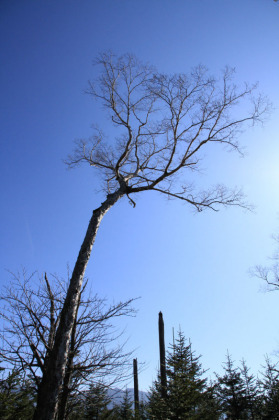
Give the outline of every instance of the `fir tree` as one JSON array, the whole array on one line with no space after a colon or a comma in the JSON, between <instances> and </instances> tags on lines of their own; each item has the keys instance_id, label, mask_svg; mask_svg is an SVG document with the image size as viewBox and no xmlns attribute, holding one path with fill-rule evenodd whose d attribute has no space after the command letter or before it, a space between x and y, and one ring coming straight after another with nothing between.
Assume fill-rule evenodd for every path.
<instances>
[{"instance_id":1,"label":"fir tree","mask_svg":"<svg viewBox=\"0 0 279 420\"><path fill-rule=\"evenodd\" d=\"M34 412L35 404L35 396L33 388L31 382L23 377L20 373L16 371L12 371L8 376L0 380L0 416L1 420L29 420L32 416Z\"/></svg>"},{"instance_id":2,"label":"fir tree","mask_svg":"<svg viewBox=\"0 0 279 420\"><path fill-rule=\"evenodd\" d=\"M245 388L245 397L247 405L248 418L253 420L262 418L261 415L261 401L258 384L256 379L254 375L249 373L249 369L246 364L245 360L242 360L240 369Z\"/></svg>"},{"instance_id":3,"label":"fir tree","mask_svg":"<svg viewBox=\"0 0 279 420\"><path fill-rule=\"evenodd\" d=\"M203 393L201 402L199 406L199 418L205 420L219 420L220 418L221 412L221 408L218 399L216 395L216 386L215 384L212 384L208 385L205 392Z\"/></svg>"},{"instance_id":4,"label":"fir tree","mask_svg":"<svg viewBox=\"0 0 279 420\"><path fill-rule=\"evenodd\" d=\"M270 359L266 357L266 362L265 371L263 375L263 379L260 382L261 391L262 395L262 419L267 420L279 419L279 372L275 364L271 363Z\"/></svg>"},{"instance_id":5,"label":"fir tree","mask_svg":"<svg viewBox=\"0 0 279 420\"><path fill-rule=\"evenodd\" d=\"M178 336L168 353L167 362L168 395L167 399L170 413L170 419L201 419L203 418L200 411L206 387L206 379L201 377L204 373L204 372L199 361L200 356L196 357L191 347L191 343L187 344L183 333L179 330Z\"/></svg>"},{"instance_id":6,"label":"fir tree","mask_svg":"<svg viewBox=\"0 0 279 420\"><path fill-rule=\"evenodd\" d=\"M139 412L138 419L141 420L149 420L148 411L147 412L148 406L142 399L139 403ZM137 417L135 417L136 419L137 420Z\"/></svg>"},{"instance_id":7,"label":"fir tree","mask_svg":"<svg viewBox=\"0 0 279 420\"><path fill-rule=\"evenodd\" d=\"M167 403L167 399L162 398L162 392L160 375L158 373L158 379L154 381L154 382L149 392L148 399L147 411L149 415L149 418L153 420L165 420L169 418L169 408Z\"/></svg>"},{"instance_id":8,"label":"fir tree","mask_svg":"<svg viewBox=\"0 0 279 420\"><path fill-rule=\"evenodd\" d=\"M110 411L107 407L110 401L107 394L105 387L101 384L92 384L87 394L85 399L84 410L84 420L88 419L93 420L101 420L109 418Z\"/></svg>"},{"instance_id":9,"label":"fir tree","mask_svg":"<svg viewBox=\"0 0 279 420\"><path fill-rule=\"evenodd\" d=\"M219 399L223 414L227 417L224 417L231 420L249 419L249 406L248 401L246 395L246 387L239 368L235 368L231 356L227 353L227 360L224 366L225 373L222 377L217 375L218 383L216 390Z\"/></svg>"},{"instance_id":10,"label":"fir tree","mask_svg":"<svg viewBox=\"0 0 279 420\"><path fill-rule=\"evenodd\" d=\"M167 373L167 394L166 398L162 398L160 378L154 383L149 396L149 411L151 419L162 420L170 419L171 420L189 419L196 420L213 420L219 418L218 409L212 390L207 388L205 378L203 378L204 371L199 360L200 356L196 356L191 347L191 343L187 344L183 333L179 330L178 337L170 348L166 361Z\"/></svg>"},{"instance_id":11,"label":"fir tree","mask_svg":"<svg viewBox=\"0 0 279 420\"><path fill-rule=\"evenodd\" d=\"M114 413L115 413L113 418L121 420L130 420L134 419L133 411L132 406L133 406L133 402L130 397L128 390L126 389L122 400L120 404L114 407Z\"/></svg>"}]
</instances>

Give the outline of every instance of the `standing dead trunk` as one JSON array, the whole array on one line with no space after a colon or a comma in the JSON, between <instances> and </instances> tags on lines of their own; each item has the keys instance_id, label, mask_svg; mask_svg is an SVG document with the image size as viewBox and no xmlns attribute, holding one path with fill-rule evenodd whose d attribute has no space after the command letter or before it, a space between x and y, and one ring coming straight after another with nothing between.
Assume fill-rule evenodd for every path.
<instances>
[{"instance_id":1,"label":"standing dead trunk","mask_svg":"<svg viewBox=\"0 0 279 420\"><path fill-rule=\"evenodd\" d=\"M161 394L163 398L166 398L166 391L167 387L166 382L166 369L165 352L164 331L164 324L162 312L159 312L159 339L160 359L160 368L161 388Z\"/></svg>"},{"instance_id":2,"label":"standing dead trunk","mask_svg":"<svg viewBox=\"0 0 279 420\"><path fill-rule=\"evenodd\" d=\"M72 275L64 304L61 313L60 321L55 336L54 346L50 352L39 388L38 392L37 405L33 420L54 420L57 410L59 394L64 377L68 356L69 344L77 310L85 270L90 257L91 252L101 220L105 214L125 193L126 185L123 184L115 193L108 194L106 199L99 208L95 209L89 223L86 234L79 253Z\"/></svg>"},{"instance_id":3,"label":"standing dead trunk","mask_svg":"<svg viewBox=\"0 0 279 420\"><path fill-rule=\"evenodd\" d=\"M134 402L135 418L138 418L139 414L139 398L138 379L138 372L137 363L137 359L133 359L133 367L134 385Z\"/></svg>"}]
</instances>

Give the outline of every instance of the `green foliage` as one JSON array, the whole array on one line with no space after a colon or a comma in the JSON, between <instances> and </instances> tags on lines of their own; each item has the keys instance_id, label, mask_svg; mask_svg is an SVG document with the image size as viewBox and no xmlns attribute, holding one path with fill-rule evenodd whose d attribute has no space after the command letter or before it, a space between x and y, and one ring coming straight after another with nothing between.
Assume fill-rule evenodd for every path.
<instances>
[{"instance_id":1,"label":"green foliage","mask_svg":"<svg viewBox=\"0 0 279 420\"><path fill-rule=\"evenodd\" d=\"M132 407L133 407L133 402L130 397L127 389L126 388L124 395L124 396L120 404L114 406L114 410L115 419L124 420L130 420L134 419L134 415Z\"/></svg>"},{"instance_id":2,"label":"green foliage","mask_svg":"<svg viewBox=\"0 0 279 420\"><path fill-rule=\"evenodd\" d=\"M140 401L139 405L139 409L138 413L135 414L133 405L134 407L134 402L129 394L128 390L126 388L126 390L123 397L121 402L117 404L115 404L113 408L110 412L110 416L109 419L114 420L148 420L149 418L147 413L147 409L146 404L142 401Z\"/></svg>"},{"instance_id":3,"label":"green foliage","mask_svg":"<svg viewBox=\"0 0 279 420\"><path fill-rule=\"evenodd\" d=\"M261 380L259 384L261 388L262 394L262 419L267 420L272 420L278 418L279 414L279 372L275 364L271 363L271 361L266 357L266 362L265 371L263 375L263 379Z\"/></svg>"},{"instance_id":4,"label":"green foliage","mask_svg":"<svg viewBox=\"0 0 279 420\"><path fill-rule=\"evenodd\" d=\"M23 378L20 373L16 371L12 371L7 377L2 377L0 381L0 416L1 420L28 420L32 418L34 410L35 404L35 397L31 382Z\"/></svg>"},{"instance_id":5,"label":"green foliage","mask_svg":"<svg viewBox=\"0 0 279 420\"><path fill-rule=\"evenodd\" d=\"M148 412L147 410L148 406L145 402L141 401L139 403L139 411L138 416L134 417L137 419L135 420L149 420Z\"/></svg>"},{"instance_id":6,"label":"green foliage","mask_svg":"<svg viewBox=\"0 0 279 420\"><path fill-rule=\"evenodd\" d=\"M154 381L154 382L150 390L148 397L148 404L147 411L149 415L150 419L163 420L167 419L169 414L169 408L167 402L167 400L162 397L162 391L160 379L160 377L158 374L158 380Z\"/></svg>"},{"instance_id":7,"label":"green foliage","mask_svg":"<svg viewBox=\"0 0 279 420\"><path fill-rule=\"evenodd\" d=\"M177 420L182 419L213 419L218 418L218 411L213 399L212 392L207 391L206 380L203 376L204 372L199 359L192 350L191 343L187 344L183 333L179 330L178 337L170 348L166 362L167 368L167 398L163 399L161 391L160 378L153 385L150 392L149 401L149 410L151 418L158 420L163 419Z\"/></svg>"},{"instance_id":8,"label":"green foliage","mask_svg":"<svg viewBox=\"0 0 279 420\"><path fill-rule=\"evenodd\" d=\"M247 419L251 418L249 411L249 399L246 392L247 388L240 369L234 367L234 363L231 358L231 356L227 353L227 360L224 365L225 372L223 376L217 376L218 380L217 390L217 394L222 410L223 414L229 419L234 420Z\"/></svg>"},{"instance_id":9,"label":"green foliage","mask_svg":"<svg viewBox=\"0 0 279 420\"><path fill-rule=\"evenodd\" d=\"M228 353L224 367L224 372L222 376L216 375L215 383L208 384L200 360L200 356L196 356L192 349L191 343L186 341L183 333L179 330L177 338L168 351L166 362L167 382L167 396L163 397L161 386L160 375L154 382L150 390L148 405L140 402L138 414L134 412L133 402L127 389L121 402L112 408L108 408L110 403L105 386L100 383L92 384L89 389L79 394L71 395L69 403L69 409L64 420L182 420L186 419L197 420L272 420L279 419L279 371L276 365L267 358L261 381L249 373L249 369L244 360L239 367L235 367L231 357ZM0 367L2 374L0 381L0 420L31 420L34 412L36 396L34 383L15 370L5 375L6 370Z\"/></svg>"},{"instance_id":10,"label":"green foliage","mask_svg":"<svg viewBox=\"0 0 279 420\"><path fill-rule=\"evenodd\" d=\"M199 418L197 412L201 402L202 396L205 386L205 379L201 378L203 372L199 361L199 357L196 357L192 351L191 344L186 345L185 338L180 330L175 343L171 346L171 350L168 354L167 362L168 394L168 403L171 419L193 418Z\"/></svg>"},{"instance_id":11,"label":"green foliage","mask_svg":"<svg viewBox=\"0 0 279 420\"><path fill-rule=\"evenodd\" d=\"M83 418L84 420L88 419L93 420L102 420L111 418L110 415L110 411L107 407L110 401L107 394L105 387L101 384L92 384L86 394L85 401L84 400Z\"/></svg>"},{"instance_id":12,"label":"green foliage","mask_svg":"<svg viewBox=\"0 0 279 420\"><path fill-rule=\"evenodd\" d=\"M241 367L240 369L245 388L245 397L247 409L248 418L255 419L261 419L262 417L261 408L262 410L262 400L259 389L258 382L253 374L249 374L249 369L246 364L246 362L242 359Z\"/></svg>"},{"instance_id":13,"label":"green foliage","mask_svg":"<svg viewBox=\"0 0 279 420\"><path fill-rule=\"evenodd\" d=\"M208 385L206 389L203 393L199 405L198 414L197 412L198 417L197 418L205 420L216 420L220 419L221 413L221 408L219 404L218 400L216 397L216 385Z\"/></svg>"}]
</instances>

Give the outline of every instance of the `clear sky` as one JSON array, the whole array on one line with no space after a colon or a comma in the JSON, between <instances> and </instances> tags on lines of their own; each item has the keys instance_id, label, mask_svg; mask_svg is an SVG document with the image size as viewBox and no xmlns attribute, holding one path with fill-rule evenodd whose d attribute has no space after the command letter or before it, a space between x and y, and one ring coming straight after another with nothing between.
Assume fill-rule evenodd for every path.
<instances>
[{"instance_id":1,"label":"clear sky","mask_svg":"<svg viewBox=\"0 0 279 420\"><path fill-rule=\"evenodd\" d=\"M24 267L29 271L56 273L66 278L67 265L73 266L92 211L103 199L95 172L84 168L68 171L62 161L72 151L74 138L90 136L92 123L102 124L104 120L99 106L83 93L89 79L97 74L91 62L98 53L110 49L119 54L131 52L165 72L187 72L192 66L202 63L215 75L226 65L236 67L238 83L259 81L260 90L270 97L275 109L268 122L243 133L239 141L247 148L244 159L220 149L212 151L203 163L204 172L199 176L198 184L222 182L230 186L241 186L256 209L253 214L235 208L198 214L179 202L168 202L154 193L139 195L135 210L123 199L104 217L86 273L90 279L93 290L113 301L141 296L135 305L139 311L137 317L123 321L129 348L136 348L135 357L147 366L139 378L141 389L147 389L155 377L159 359L157 327L159 310L164 314L166 342L172 341L172 327L182 329L202 358L204 368L210 368L209 374L220 370L228 348L237 363L243 357L256 373L264 362L264 355L279 349L279 293L260 293L260 282L249 277L248 269L255 264L268 262L267 258L275 248L270 234L278 232L279 192L279 82L279 4L271 0L58 0L0 0L0 56L1 92L0 99L1 147L1 202L0 213L1 229L0 282L3 286L11 280L7 270L16 271Z\"/></svg>"}]
</instances>

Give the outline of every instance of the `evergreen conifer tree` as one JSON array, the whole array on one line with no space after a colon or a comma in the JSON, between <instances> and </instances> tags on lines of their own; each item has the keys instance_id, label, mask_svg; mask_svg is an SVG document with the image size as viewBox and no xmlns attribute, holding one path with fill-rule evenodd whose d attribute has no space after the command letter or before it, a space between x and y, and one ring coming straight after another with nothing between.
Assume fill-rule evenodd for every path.
<instances>
[{"instance_id":1,"label":"evergreen conifer tree","mask_svg":"<svg viewBox=\"0 0 279 420\"><path fill-rule=\"evenodd\" d=\"M212 389L207 389L206 378L203 378L204 371L199 360L201 356L196 356L192 350L191 343L187 344L183 333L179 330L178 336L174 343L170 346L166 361L167 373L167 395L165 399L161 397L160 380L155 381L151 390L149 398L149 411L151 419L162 420L170 419L171 420L189 419L194 420L213 420L219 418L218 407L215 401Z\"/></svg>"},{"instance_id":2,"label":"evergreen conifer tree","mask_svg":"<svg viewBox=\"0 0 279 420\"><path fill-rule=\"evenodd\" d=\"M239 368L235 368L231 356L227 353L227 360L225 363L224 368L225 372L223 376L217 376L218 382L217 388L216 388L222 411L226 419L234 420L238 420L252 418L249 415L249 405L248 400L246 394L246 387L241 372Z\"/></svg>"},{"instance_id":3,"label":"evergreen conifer tree","mask_svg":"<svg viewBox=\"0 0 279 420\"><path fill-rule=\"evenodd\" d=\"M260 382L261 391L262 395L262 419L267 420L279 419L279 372L275 364L272 363L269 358L266 358L266 362L265 371L263 375L263 379Z\"/></svg>"},{"instance_id":4,"label":"evergreen conifer tree","mask_svg":"<svg viewBox=\"0 0 279 420\"><path fill-rule=\"evenodd\" d=\"M149 420L148 411L147 412L148 405L142 399L139 403L139 412L138 419L135 416L136 420L148 420Z\"/></svg>"},{"instance_id":5,"label":"evergreen conifer tree","mask_svg":"<svg viewBox=\"0 0 279 420\"><path fill-rule=\"evenodd\" d=\"M132 406L133 406L133 402L131 398L127 389L126 389L122 400L120 404L114 407L114 411L113 409L114 415L113 419L126 420L133 420L134 418Z\"/></svg>"},{"instance_id":6,"label":"evergreen conifer tree","mask_svg":"<svg viewBox=\"0 0 279 420\"><path fill-rule=\"evenodd\" d=\"M0 380L0 420L27 420L31 419L34 412L35 406L35 394L31 384L30 380L24 378L20 373L16 371L12 371L5 377Z\"/></svg>"},{"instance_id":7,"label":"evergreen conifer tree","mask_svg":"<svg viewBox=\"0 0 279 420\"><path fill-rule=\"evenodd\" d=\"M84 406L84 420L88 419L89 420L101 420L109 418L110 412L107 407L110 401L107 394L105 387L101 384L92 384L86 396Z\"/></svg>"},{"instance_id":8,"label":"evergreen conifer tree","mask_svg":"<svg viewBox=\"0 0 279 420\"><path fill-rule=\"evenodd\" d=\"M149 415L149 418L153 420L165 420L169 418L169 409L168 405L167 400L162 397L162 392L160 375L158 373L158 379L154 381L154 382L150 390L148 397L148 402L147 411Z\"/></svg>"},{"instance_id":9,"label":"evergreen conifer tree","mask_svg":"<svg viewBox=\"0 0 279 420\"><path fill-rule=\"evenodd\" d=\"M187 344L183 333L179 330L177 339L175 341L170 347L167 358L168 400L168 405L170 413L170 419L202 419L204 418L201 412L202 403L206 389L206 379L202 377L204 371L199 361L200 356L197 357L192 350L191 343Z\"/></svg>"},{"instance_id":10,"label":"evergreen conifer tree","mask_svg":"<svg viewBox=\"0 0 279 420\"><path fill-rule=\"evenodd\" d=\"M240 369L245 388L245 397L247 405L248 418L253 420L256 419L261 419L261 401L258 384L256 379L254 375L249 373L249 369L246 364L245 360L242 360Z\"/></svg>"},{"instance_id":11,"label":"evergreen conifer tree","mask_svg":"<svg viewBox=\"0 0 279 420\"><path fill-rule=\"evenodd\" d=\"M211 384L210 382L202 396L202 398L199 407L199 418L205 420L219 420L221 415L221 408L218 399L216 395L216 384Z\"/></svg>"}]
</instances>

